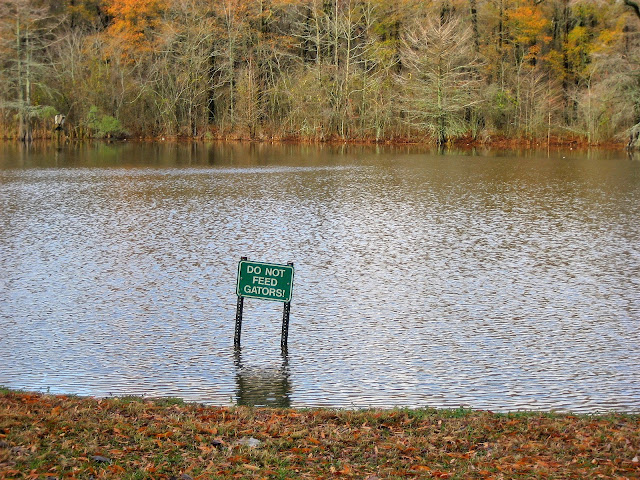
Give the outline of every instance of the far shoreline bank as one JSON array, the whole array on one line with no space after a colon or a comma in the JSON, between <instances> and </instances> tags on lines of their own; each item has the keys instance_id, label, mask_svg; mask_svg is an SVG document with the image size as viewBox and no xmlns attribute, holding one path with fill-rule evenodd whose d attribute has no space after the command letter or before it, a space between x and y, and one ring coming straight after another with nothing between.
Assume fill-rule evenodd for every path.
<instances>
[{"instance_id":1,"label":"far shoreline bank","mask_svg":"<svg viewBox=\"0 0 640 480\"><path fill-rule=\"evenodd\" d=\"M333 146L397 147L421 148L440 151L481 149L492 150L573 150L616 150L633 152L636 150L630 149L627 142L619 141L610 141L598 143L590 143L578 137L566 137L552 136L548 139L544 138L525 139L500 136L489 136L482 139L467 137L456 138L443 145L438 145L430 139L395 138L383 139L329 137L320 139L287 137L257 136L252 138L240 135L205 135L194 137L175 135L147 135L133 135L114 137L83 137L64 136L57 138L52 135L35 136L30 143L52 142L57 143L67 143L99 141L108 142L163 143L167 142L182 143L215 143L268 145ZM0 141L11 143L25 143L18 139L5 136Z\"/></svg>"}]
</instances>

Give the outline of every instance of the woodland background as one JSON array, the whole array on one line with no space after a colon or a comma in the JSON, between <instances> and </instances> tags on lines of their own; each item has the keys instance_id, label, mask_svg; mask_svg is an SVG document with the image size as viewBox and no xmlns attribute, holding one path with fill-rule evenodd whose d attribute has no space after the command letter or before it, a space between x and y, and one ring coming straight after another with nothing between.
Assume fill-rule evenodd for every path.
<instances>
[{"instance_id":1,"label":"woodland background","mask_svg":"<svg viewBox=\"0 0 640 480\"><path fill-rule=\"evenodd\" d=\"M54 114L66 115L65 134L72 137L173 136L208 138L387 141L491 141L498 138L541 141L568 139L592 144L627 141L629 129L640 122L640 10L632 0L398 0L0 0L0 137L26 139L53 136Z\"/></svg>"}]
</instances>

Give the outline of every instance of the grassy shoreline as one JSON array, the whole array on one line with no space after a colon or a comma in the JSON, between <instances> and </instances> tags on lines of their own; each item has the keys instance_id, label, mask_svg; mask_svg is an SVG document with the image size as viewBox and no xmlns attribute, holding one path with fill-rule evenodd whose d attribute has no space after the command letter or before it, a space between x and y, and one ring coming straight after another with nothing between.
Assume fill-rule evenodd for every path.
<instances>
[{"instance_id":1,"label":"grassy shoreline","mask_svg":"<svg viewBox=\"0 0 640 480\"><path fill-rule=\"evenodd\" d=\"M375 479L426 478L514 479L525 478L640 478L640 415L623 414L581 415L530 412L524 413L497 414L487 411L422 409L362 410L355 411L322 409L305 410L239 407L214 407L182 402L178 399L147 399L128 397L103 399L23 392L0 389L0 478L169 479L257 479L338 478Z\"/></svg>"}]
</instances>

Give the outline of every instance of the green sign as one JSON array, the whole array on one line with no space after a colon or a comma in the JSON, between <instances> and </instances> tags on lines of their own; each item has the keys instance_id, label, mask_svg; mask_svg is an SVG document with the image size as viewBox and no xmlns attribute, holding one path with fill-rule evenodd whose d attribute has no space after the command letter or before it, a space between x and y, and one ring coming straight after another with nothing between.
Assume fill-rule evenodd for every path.
<instances>
[{"instance_id":1,"label":"green sign","mask_svg":"<svg viewBox=\"0 0 640 480\"><path fill-rule=\"evenodd\" d=\"M236 293L240 297L248 297L285 302L290 302L292 294L294 272L293 265L283 265L244 261L239 262L238 271L238 276Z\"/></svg>"}]
</instances>

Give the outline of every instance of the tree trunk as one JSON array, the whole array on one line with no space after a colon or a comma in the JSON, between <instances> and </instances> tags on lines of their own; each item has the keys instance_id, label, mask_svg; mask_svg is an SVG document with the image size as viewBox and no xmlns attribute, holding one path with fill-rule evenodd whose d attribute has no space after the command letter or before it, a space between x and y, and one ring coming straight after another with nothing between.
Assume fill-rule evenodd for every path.
<instances>
[{"instance_id":1,"label":"tree trunk","mask_svg":"<svg viewBox=\"0 0 640 480\"><path fill-rule=\"evenodd\" d=\"M563 5L562 20L563 24L562 29L562 56L563 60L562 89L564 112L564 121L567 126L574 120L573 110L574 111L573 103L569 93L569 81L571 74L571 66L569 60L569 52L570 14L570 7L569 0L563 0Z\"/></svg>"},{"instance_id":2,"label":"tree trunk","mask_svg":"<svg viewBox=\"0 0 640 480\"><path fill-rule=\"evenodd\" d=\"M26 31L25 42L26 59L25 92L25 101L24 105L26 118L23 142L32 142L31 119L31 67L32 63L31 52L31 46L29 42L29 30L27 27Z\"/></svg>"},{"instance_id":3,"label":"tree trunk","mask_svg":"<svg viewBox=\"0 0 640 480\"><path fill-rule=\"evenodd\" d=\"M630 129L630 133L629 142L627 148L631 150L640 150L640 122Z\"/></svg>"},{"instance_id":4,"label":"tree trunk","mask_svg":"<svg viewBox=\"0 0 640 480\"><path fill-rule=\"evenodd\" d=\"M16 76L18 99L18 138L23 141L25 137L24 93L23 87L22 70L21 33L20 15L16 16L16 51L17 67Z\"/></svg>"},{"instance_id":5,"label":"tree trunk","mask_svg":"<svg viewBox=\"0 0 640 480\"><path fill-rule=\"evenodd\" d=\"M479 46L479 35L477 13L477 0L470 0L470 9L472 26L474 47L476 53L478 53L480 49Z\"/></svg>"}]
</instances>

